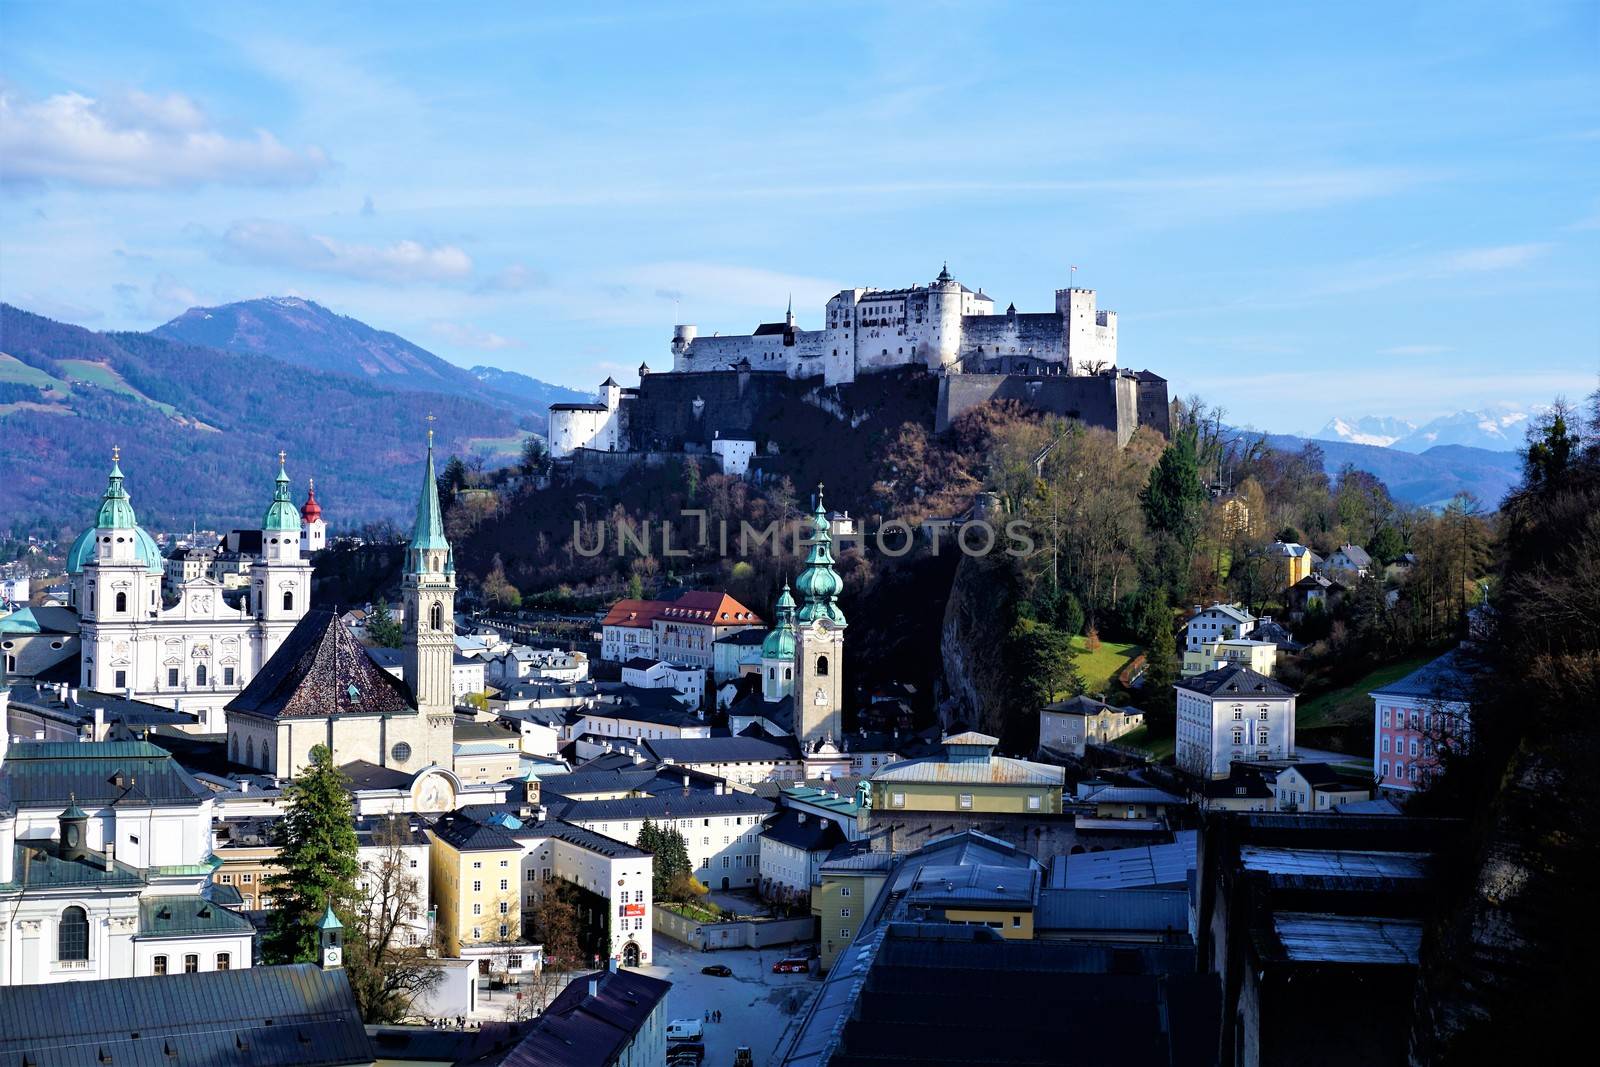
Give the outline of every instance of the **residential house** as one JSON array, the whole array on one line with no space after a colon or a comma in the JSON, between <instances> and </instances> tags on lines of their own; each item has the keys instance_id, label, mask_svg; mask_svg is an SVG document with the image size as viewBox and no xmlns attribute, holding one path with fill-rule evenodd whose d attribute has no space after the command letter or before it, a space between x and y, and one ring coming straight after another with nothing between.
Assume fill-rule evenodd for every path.
<instances>
[{"instance_id":1,"label":"residential house","mask_svg":"<svg viewBox=\"0 0 1600 1067\"><path fill-rule=\"evenodd\" d=\"M1294 754L1296 692L1279 682L1245 667L1230 665L1176 682L1176 755L1179 768L1198 778L1227 778L1234 762L1287 759Z\"/></svg>"},{"instance_id":2,"label":"residential house","mask_svg":"<svg viewBox=\"0 0 1600 1067\"><path fill-rule=\"evenodd\" d=\"M707 737L645 740L644 749L657 763L677 765L742 785L750 785L760 782L791 782L804 776L804 760L797 740L791 736L753 736Z\"/></svg>"},{"instance_id":3,"label":"residential house","mask_svg":"<svg viewBox=\"0 0 1600 1067\"><path fill-rule=\"evenodd\" d=\"M1470 725L1475 676L1486 670L1483 662L1465 645L1447 653L1415 671L1370 693L1374 706L1373 762L1380 790L1410 792L1424 788L1439 768L1441 749L1465 739Z\"/></svg>"},{"instance_id":4,"label":"residential house","mask_svg":"<svg viewBox=\"0 0 1600 1067\"><path fill-rule=\"evenodd\" d=\"M1291 764L1278 771L1272 784L1276 800L1276 810L1286 812L1335 810L1341 805L1357 803L1371 799L1374 790L1370 778L1358 780L1342 775L1326 763L1311 762Z\"/></svg>"},{"instance_id":5,"label":"residential house","mask_svg":"<svg viewBox=\"0 0 1600 1067\"><path fill-rule=\"evenodd\" d=\"M622 668L621 679L624 685L645 689L665 689L678 693L695 707L700 707L705 697L707 669L703 666L693 667L677 665L665 660L638 657L625 663Z\"/></svg>"},{"instance_id":6,"label":"residential house","mask_svg":"<svg viewBox=\"0 0 1600 1067\"><path fill-rule=\"evenodd\" d=\"M1290 588L1312 572L1314 565L1314 555L1307 546L1297 543L1277 541L1268 550L1270 555L1280 561L1281 569L1279 580L1279 588Z\"/></svg>"},{"instance_id":7,"label":"residential house","mask_svg":"<svg viewBox=\"0 0 1600 1067\"><path fill-rule=\"evenodd\" d=\"M493 1057L498 1067L659 1067L667 1057L668 994L672 983L634 972L618 970L614 965L608 969L577 977L544 1009L523 1039L503 1057Z\"/></svg>"},{"instance_id":8,"label":"residential house","mask_svg":"<svg viewBox=\"0 0 1600 1067\"><path fill-rule=\"evenodd\" d=\"M1208 645L1217 641L1247 637L1255 626L1256 620L1251 613L1236 605L1217 603L1203 610L1197 610L1189 620L1185 629L1185 647L1187 651L1199 652Z\"/></svg>"},{"instance_id":9,"label":"residential house","mask_svg":"<svg viewBox=\"0 0 1600 1067\"><path fill-rule=\"evenodd\" d=\"M1120 708L1095 698L1082 695L1048 705L1041 709L1039 717L1039 744L1041 749L1083 757L1087 743L1106 743L1142 726L1144 722L1144 713L1134 708Z\"/></svg>"},{"instance_id":10,"label":"residential house","mask_svg":"<svg viewBox=\"0 0 1600 1067\"><path fill-rule=\"evenodd\" d=\"M759 849L760 891L763 898L783 901L804 900L809 902L813 885L818 884L821 864L835 847L845 842L845 836L837 822L798 808L784 808L767 821L758 840Z\"/></svg>"},{"instance_id":11,"label":"residential house","mask_svg":"<svg viewBox=\"0 0 1600 1067\"><path fill-rule=\"evenodd\" d=\"M1311 611L1331 612L1337 608L1347 594L1347 587L1338 580L1320 573L1309 575L1288 590L1286 595L1291 618L1298 619Z\"/></svg>"},{"instance_id":12,"label":"residential house","mask_svg":"<svg viewBox=\"0 0 1600 1067\"><path fill-rule=\"evenodd\" d=\"M725 593L712 591L689 591L654 612L651 623L654 634L654 651L639 653L649 658L660 657L674 663L711 669L714 665L714 647L716 641L739 631L765 625L760 616Z\"/></svg>"},{"instance_id":13,"label":"residential house","mask_svg":"<svg viewBox=\"0 0 1600 1067\"><path fill-rule=\"evenodd\" d=\"M1323 566L1324 570L1331 572L1343 572L1364 578L1373 571L1375 565L1370 555L1363 547L1351 544L1345 544L1340 546L1328 556Z\"/></svg>"},{"instance_id":14,"label":"residential house","mask_svg":"<svg viewBox=\"0 0 1600 1067\"><path fill-rule=\"evenodd\" d=\"M1228 665L1237 665L1246 667L1268 677L1274 676L1279 648L1275 642L1252 637L1220 640L1206 644L1200 651L1184 651L1180 672L1181 676L1191 676Z\"/></svg>"}]
</instances>

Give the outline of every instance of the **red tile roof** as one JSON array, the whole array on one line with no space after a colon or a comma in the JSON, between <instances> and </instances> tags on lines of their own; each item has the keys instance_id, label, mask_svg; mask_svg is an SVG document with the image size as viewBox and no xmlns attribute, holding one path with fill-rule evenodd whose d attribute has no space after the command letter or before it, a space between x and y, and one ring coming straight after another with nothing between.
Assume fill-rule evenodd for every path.
<instances>
[{"instance_id":1,"label":"red tile roof","mask_svg":"<svg viewBox=\"0 0 1600 1067\"><path fill-rule=\"evenodd\" d=\"M665 605L659 616L667 620L723 626L740 625L744 626L763 625L763 620L758 615L727 594L715 591L692 591Z\"/></svg>"},{"instance_id":2,"label":"red tile roof","mask_svg":"<svg viewBox=\"0 0 1600 1067\"><path fill-rule=\"evenodd\" d=\"M664 601L625 599L619 601L612 606L602 621L602 626L619 626L645 628L650 627L654 618L671 604Z\"/></svg>"}]
</instances>

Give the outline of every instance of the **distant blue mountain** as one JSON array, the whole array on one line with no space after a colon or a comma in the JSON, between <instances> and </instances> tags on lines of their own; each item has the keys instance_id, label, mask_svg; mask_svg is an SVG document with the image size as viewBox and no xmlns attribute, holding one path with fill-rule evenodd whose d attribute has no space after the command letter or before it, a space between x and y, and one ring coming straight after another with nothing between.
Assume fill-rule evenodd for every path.
<instances>
[{"instance_id":1,"label":"distant blue mountain","mask_svg":"<svg viewBox=\"0 0 1600 1067\"><path fill-rule=\"evenodd\" d=\"M1437 445L1416 453L1382 446L1309 439L1292 435L1268 434L1265 439L1274 448L1296 452L1309 442L1323 450L1327 473L1334 474L1347 465L1369 472L1384 481L1395 499L1416 505L1441 506L1462 492L1472 493L1487 508L1496 508L1521 477L1521 459L1517 453L1451 444Z\"/></svg>"}]
</instances>

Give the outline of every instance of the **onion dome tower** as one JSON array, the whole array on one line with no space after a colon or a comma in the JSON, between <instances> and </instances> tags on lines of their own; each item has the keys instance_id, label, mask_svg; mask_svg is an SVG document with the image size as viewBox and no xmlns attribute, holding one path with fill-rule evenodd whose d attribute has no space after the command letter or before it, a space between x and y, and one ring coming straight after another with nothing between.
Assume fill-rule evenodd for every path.
<instances>
[{"instance_id":1,"label":"onion dome tower","mask_svg":"<svg viewBox=\"0 0 1600 1067\"><path fill-rule=\"evenodd\" d=\"M796 668L794 732L805 753L842 739L843 643L846 619L836 600L844 584L834 568L829 518L823 503L822 484L818 485L814 501L811 538L805 567L794 584L803 601L796 614Z\"/></svg>"}]
</instances>

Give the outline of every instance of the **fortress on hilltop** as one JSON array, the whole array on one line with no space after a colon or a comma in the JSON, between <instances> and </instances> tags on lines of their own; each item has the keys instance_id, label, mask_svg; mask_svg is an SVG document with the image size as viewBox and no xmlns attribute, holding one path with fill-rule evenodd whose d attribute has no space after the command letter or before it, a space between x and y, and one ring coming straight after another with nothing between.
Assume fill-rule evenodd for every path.
<instances>
[{"instance_id":1,"label":"fortress on hilltop","mask_svg":"<svg viewBox=\"0 0 1600 1067\"><path fill-rule=\"evenodd\" d=\"M997 314L993 297L955 281L946 267L932 283L893 290L845 289L826 302L823 329L799 329L791 302L782 321L759 324L750 335L701 335L695 325L677 324L671 343L672 371L655 373L641 364L638 387L624 387L608 377L591 403L558 403L549 408L549 445L554 459L572 463L575 476L598 482L615 480L638 462L658 463L684 452L716 456L727 474L745 475L785 445L781 413L799 401L846 420L872 417L870 411L854 410L859 384L887 371L920 375L932 425L939 432L965 412L990 400L1008 400L1110 431L1124 444L1140 424L1167 435L1169 428L1167 381L1157 373L1119 369L1117 312L1098 309L1095 290L1075 287L1056 290L1054 311L1019 314L1014 304Z\"/></svg>"}]
</instances>

